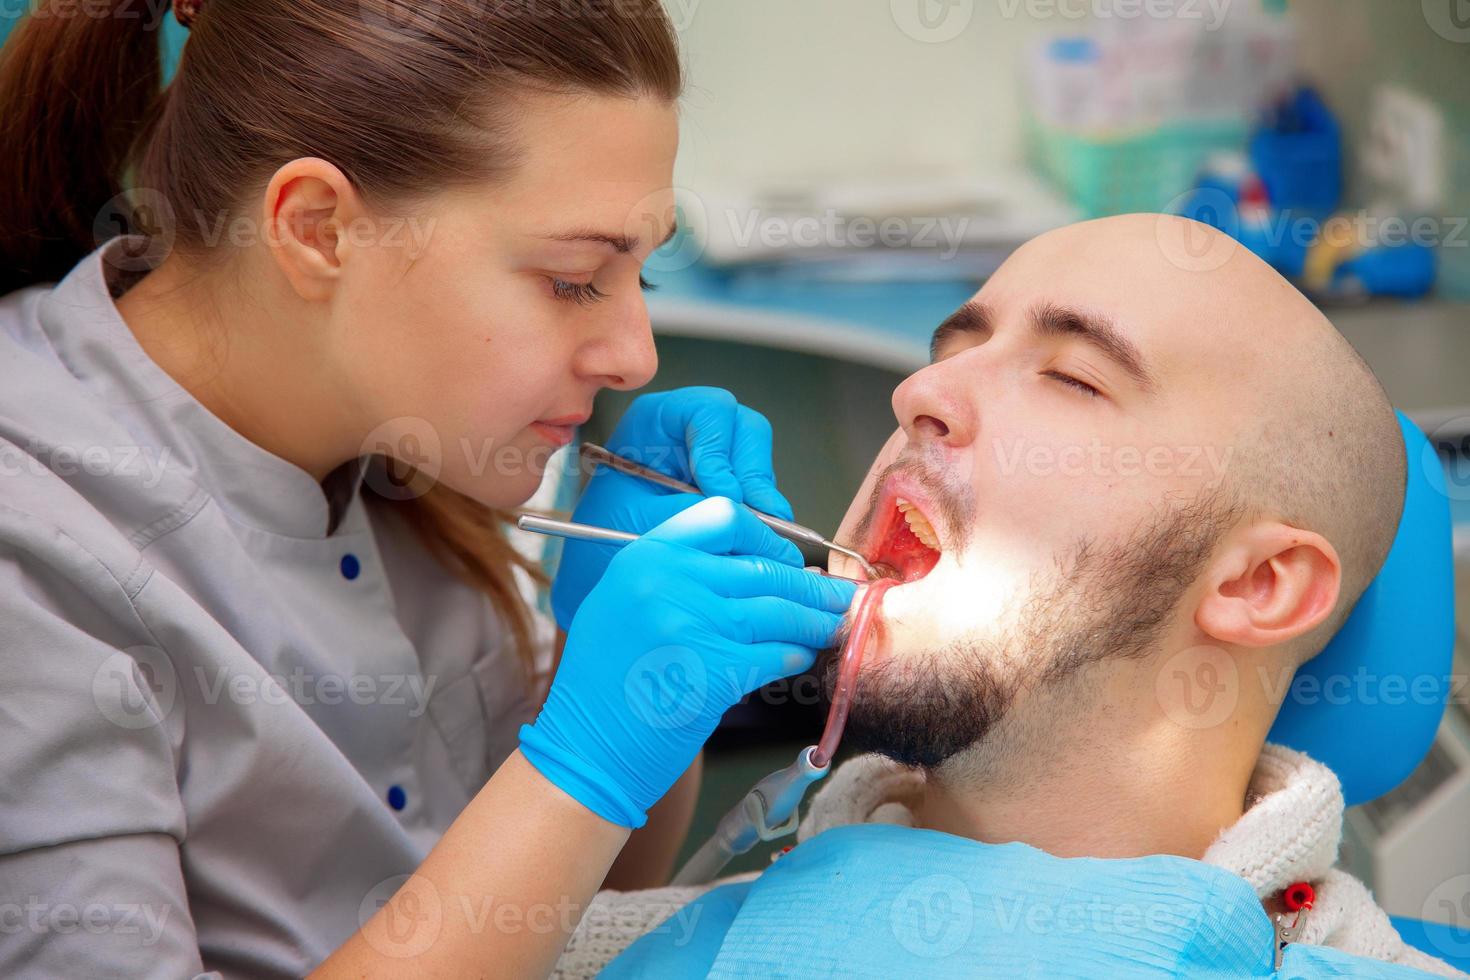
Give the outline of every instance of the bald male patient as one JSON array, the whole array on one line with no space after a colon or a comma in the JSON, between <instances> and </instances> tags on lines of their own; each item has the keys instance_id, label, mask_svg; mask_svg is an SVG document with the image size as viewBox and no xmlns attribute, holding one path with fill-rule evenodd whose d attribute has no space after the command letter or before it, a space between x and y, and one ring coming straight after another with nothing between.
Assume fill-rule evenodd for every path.
<instances>
[{"instance_id":1,"label":"bald male patient","mask_svg":"<svg viewBox=\"0 0 1470 980\"><path fill-rule=\"evenodd\" d=\"M1324 647L1379 569L1395 536L1406 481L1403 442L1395 415L1370 369L1315 307L1267 265L1206 225L1161 215L1129 215L1072 225L1026 243L934 334L931 363L905 380L892 396L898 427L876 458L837 534L905 580L883 596L878 633L863 663L844 744L865 752L830 775L803 822L797 854L819 833L844 824L899 823L987 843L1021 842L1058 858L1178 855L1245 878L1269 916L1285 911L1283 890L1304 880L1318 891L1296 940L1443 975L1461 975L1402 942L1362 885L1334 867L1344 805L1335 777L1315 761L1265 741L1292 672ZM646 930L699 892L669 889L599 897L563 962L563 975L579 975L587 949L610 949L607 922L637 922ZM1170 679L1213 669L1238 679L1212 716Z\"/></svg>"}]
</instances>

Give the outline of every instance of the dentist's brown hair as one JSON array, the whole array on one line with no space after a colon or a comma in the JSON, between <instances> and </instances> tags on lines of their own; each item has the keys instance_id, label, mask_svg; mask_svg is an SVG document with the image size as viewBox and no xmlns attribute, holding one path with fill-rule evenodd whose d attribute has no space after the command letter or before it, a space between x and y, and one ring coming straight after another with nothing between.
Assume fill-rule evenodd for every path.
<instances>
[{"instance_id":1,"label":"dentist's brown hair","mask_svg":"<svg viewBox=\"0 0 1470 980\"><path fill-rule=\"evenodd\" d=\"M659 0L208 0L194 19L174 79L161 89L160 29L167 14L166 0L116 0L110 7L73 0L45 0L15 28L0 57L0 293L61 278L103 239L124 231L160 237L202 261L210 257L205 235L217 220L240 214L279 166L299 157L321 157L340 168L370 205L388 206L455 185L493 180L514 171L518 152L509 134L518 93L532 90L678 99L683 83L676 38ZM536 568L513 551L505 536L504 516L437 483L425 493L395 503L435 554L460 577L486 592L510 627L525 665L530 666L531 622L515 581L517 567L539 579ZM141 197L118 197L135 189L160 196L174 216L209 216L160 227Z\"/></svg>"}]
</instances>

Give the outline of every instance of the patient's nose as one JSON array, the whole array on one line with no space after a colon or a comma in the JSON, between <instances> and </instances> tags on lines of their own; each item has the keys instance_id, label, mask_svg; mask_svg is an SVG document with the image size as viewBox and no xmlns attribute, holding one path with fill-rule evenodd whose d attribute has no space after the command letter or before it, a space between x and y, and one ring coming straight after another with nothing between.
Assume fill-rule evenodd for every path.
<instances>
[{"instance_id":1,"label":"patient's nose","mask_svg":"<svg viewBox=\"0 0 1470 980\"><path fill-rule=\"evenodd\" d=\"M975 438L975 411L968 399L964 388L944 369L946 361L922 369L901 383L895 391L892 400L896 417L908 436L911 443L936 442L955 448L967 445Z\"/></svg>"}]
</instances>

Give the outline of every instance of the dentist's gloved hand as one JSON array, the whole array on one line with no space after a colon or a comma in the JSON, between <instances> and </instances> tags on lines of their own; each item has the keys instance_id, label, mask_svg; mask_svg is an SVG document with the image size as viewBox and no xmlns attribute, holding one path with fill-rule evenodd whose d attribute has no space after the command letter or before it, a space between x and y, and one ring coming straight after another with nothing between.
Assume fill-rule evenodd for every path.
<instances>
[{"instance_id":1,"label":"dentist's gloved hand","mask_svg":"<svg viewBox=\"0 0 1470 980\"><path fill-rule=\"evenodd\" d=\"M633 402L609 438L606 449L698 487L708 496L722 496L786 519L792 519L791 506L777 490L771 462L772 434L770 423L757 412L739 404L727 390L709 387L690 387L640 396ZM573 521L642 534L702 498L670 491L647 481L598 466L573 514ZM583 599L598 581L617 550L614 545L570 540L566 540L550 598L557 624L567 630Z\"/></svg>"},{"instance_id":2,"label":"dentist's gloved hand","mask_svg":"<svg viewBox=\"0 0 1470 980\"><path fill-rule=\"evenodd\" d=\"M829 645L856 591L856 584L803 571L798 550L729 499L709 497L687 508L618 552L575 616L548 698L534 724L521 727L521 753L555 785L607 820L635 829L644 823L647 811L689 767L725 711L750 692L770 681L808 669L819 650Z\"/></svg>"}]
</instances>

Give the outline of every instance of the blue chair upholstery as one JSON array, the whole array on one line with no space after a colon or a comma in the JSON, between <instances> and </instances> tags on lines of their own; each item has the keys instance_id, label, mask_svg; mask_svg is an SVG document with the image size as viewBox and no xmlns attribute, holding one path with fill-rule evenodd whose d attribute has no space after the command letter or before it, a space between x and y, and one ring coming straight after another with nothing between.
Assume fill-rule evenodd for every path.
<instances>
[{"instance_id":1,"label":"blue chair upholstery","mask_svg":"<svg viewBox=\"0 0 1470 980\"><path fill-rule=\"evenodd\" d=\"M1449 506L1442 464L1434 448L1409 418L1398 414L1407 450L1407 486L1399 530L1383 568L1361 597L1349 619L1321 653L1298 670L1268 740L1299 750L1329 766L1339 776L1348 805L1366 802L1394 789L1419 765L1432 743L1446 705L1454 640L1453 548Z\"/></svg>"},{"instance_id":2,"label":"blue chair upholstery","mask_svg":"<svg viewBox=\"0 0 1470 980\"><path fill-rule=\"evenodd\" d=\"M1402 939L1411 946L1446 962L1462 971L1470 972L1470 930L1434 922L1396 916L1391 916L1391 922Z\"/></svg>"},{"instance_id":3,"label":"blue chair upholstery","mask_svg":"<svg viewBox=\"0 0 1470 980\"><path fill-rule=\"evenodd\" d=\"M1271 741L1297 749L1328 765L1339 776L1348 805L1365 802L1393 790L1420 764L1435 736L1448 698L1454 639L1453 545L1449 503L1442 464L1434 447L1403 413L1398 414L1407 452L1407 482L1404 506L1395 541L1380 573L1362 596L1348 620L1323 651L1299 670L1268 737ZM1470 972L1470 933L1438 923L1394 916L1393 923L1406 943Z\"/></svg>"}]
</instances>

